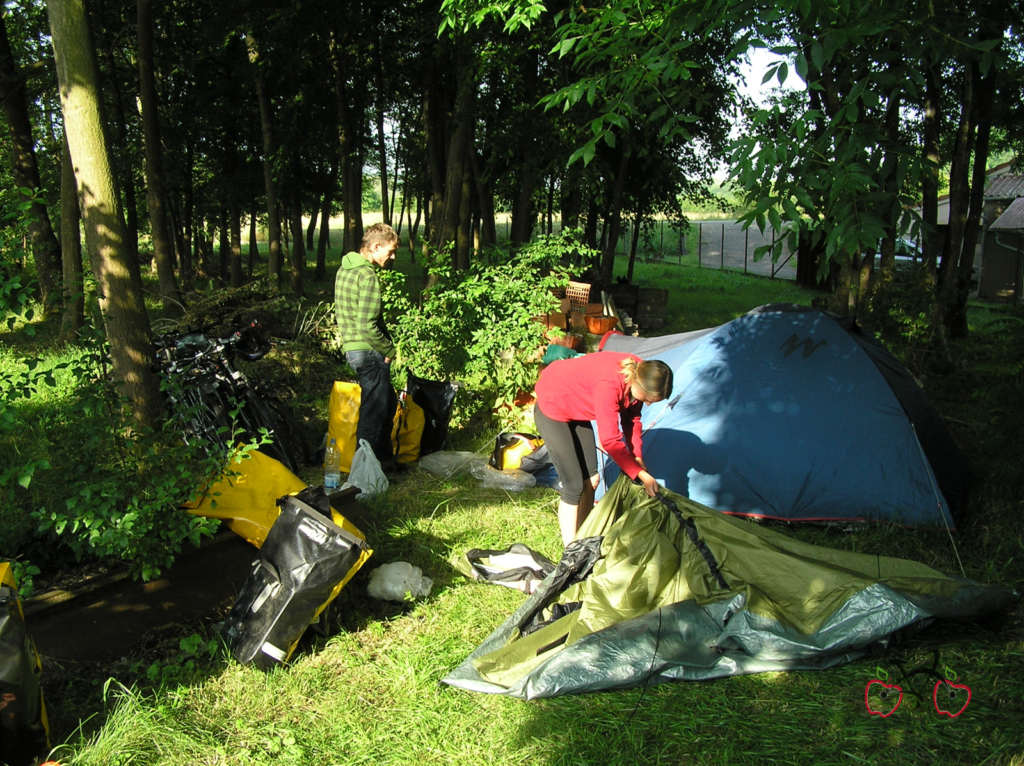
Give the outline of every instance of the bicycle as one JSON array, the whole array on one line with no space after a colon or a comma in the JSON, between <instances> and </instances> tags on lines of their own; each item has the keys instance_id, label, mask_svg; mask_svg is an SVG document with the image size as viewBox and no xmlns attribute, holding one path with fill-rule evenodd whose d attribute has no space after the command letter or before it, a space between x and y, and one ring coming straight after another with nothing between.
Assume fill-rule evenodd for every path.
<instances>
[{"instance_id":1,"label":"bicycle","mask_svg":"<svg viewBox=\"0 0 1024 766\"><path fill-rule=\"evenodd\" d=\"M232 441L241 438L263 440L258 449L295 472L306 459L304 444L279 402L270 394L252 383L233 363L237 355L250 362L260 359L271 349L255 321L223 338L211 337L202 332L163 335L155 339L156 367L166 382L164 389L172 411L181 418L184 426L183 439L202 439L213 447L226 452Z\"/></svg>"}]
</instances>

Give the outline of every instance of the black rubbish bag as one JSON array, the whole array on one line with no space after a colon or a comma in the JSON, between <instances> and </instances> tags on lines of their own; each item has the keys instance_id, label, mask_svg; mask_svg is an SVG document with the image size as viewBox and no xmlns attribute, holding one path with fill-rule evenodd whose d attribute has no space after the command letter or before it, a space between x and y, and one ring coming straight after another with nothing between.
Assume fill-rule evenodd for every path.
<instances>
[{"instance_id":1,"label":"black rubbish bag","mask_svg":"<svg viewBox=\"0 0 1024 766\"><path fill-rule=\"evenodd\" d=\"M445 449L453 402L459 385L449 381L433 381L421 378L409 371L407 379L406 392L423 409L425 416L425 425L420 444L420 456Z\"/></svg>"},{"instance_id":2,"label":"black rubbish bag","mask_svg":"<svg viewBox=\"0 0 1024 766\"><path fill-rule=\"evenodd\" d=\"M360 562L367 543L326 518L323 514L295 496L286 496L278 500L282 512L271 528L250 573L225 621L224 636L232 654L238 662L267 669L287 661L305 630L334 595L335 588Z\"/></svg>"},{"instance_id":3,"label":"black rubbish bag","mask_svg":"<svg viewBox=\"0 0 1024 766\"><path fill-rule=\"evenodd\" d=\"M26 629L13 575L7 562L0 564L0 762L12 766L28 766L49 751L47 720L40 685L41 663L34 644Z\"/></svg>"}]
</instances>

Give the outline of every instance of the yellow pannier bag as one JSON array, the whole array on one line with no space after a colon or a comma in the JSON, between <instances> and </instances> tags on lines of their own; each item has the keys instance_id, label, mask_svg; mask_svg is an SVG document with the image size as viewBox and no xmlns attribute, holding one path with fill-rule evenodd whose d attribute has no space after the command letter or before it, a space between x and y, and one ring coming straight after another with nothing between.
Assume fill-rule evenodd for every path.
<instances>
[{"instance_id":1,"label":"yellow pannier bag","mask_svg":"<svg viewBox=\"0 0 1024 766\"><path fill-rule=\"evenodd\" d=\"M17 584L9 562L0 562L0 693L0 763L35 763L50 749L48 720L40 682L42 667L40 657L26 627Z\"/></svg>"},{"instance_id":2,"label":"yellow pannier bag","mask_svg":"<svg viewBox=\"0 0 1024 766\"><path fill-rule=\"evenodd\" d=\"M361 396L361 388L357 383L342 381L334 381L329 400L327 441L334 439L340 452L340 467L342 472L348 473L351 468L351 463L356 447L356 434Z\"/></svg>"},{"instance_id":3,"label":"yellow pannier bag","mask_svg":"<svg viewBox=\"0 0 1024 766\"><path fill-rule=\"evenodd\" d=\"M392 431L392 441L393 453L396 461L403 464L415 462L420 457L420 448L422 436L425 428L426 416L423 408L403 391L399 395Z\"/></svg>"},{"instance_id":4,"label":"yellow pannier bag","mask_svg":"<svg viewBox=\"0 0 1024 766\"><path fill-rule=\"evenodd\" d=\"M222 476L198 491L196 496L183 507L191 514L224 520L228 528L256 547L261 547L270 528L279 515L280 510L275 501L282 496L296 493L307 487L306 483L277 460L257 451L251 451L246 455L236 456Z\"/></svg>"},{"instance_id":5,"label":"yellow pannier bag","mask_svg":"<svg viewBox=\"0 0 1024 766\"><path fill-rule=\"evenodd\" d=\"M261 548L271 527L281 513L277 500L286 495L296 495L308 485L278 461L257 451L251 451L247 457L240 456L234 460L224 475L199 492L195 498L183 507L190 513L223 520L228 528L256 547ZM333 523L359 538L365 540L365 535L332 506L331 513ZM363 565L364 558L357 563Z\"/></svg>"},{"instance_id":6,"label":"yellow pannier bag","mask_svg":"<svg viewBox=\"0 0 1024 766\"><path fill-rule=\"evenodd\" d=\"M543 444L543 440L538 435L518 432L502 432L496 439L495 446L489 459L489 465L499 470L512 470L519 469L523 458L536 450Z\"/></svg>"},{"instance_id":7,"label":"yellow pannier bag","mask_svg":"<svg viewBox=\"0 0 1024 766\"><path fill-rule=\"evenodd\" d=\"M356 382L334 381L329 400L327 441L334 439L340 451L340 467L343 472L349 472L356 447L356 436L361 395L361 388ZM394 416L392 430L392 448L396 461L400 463L411 463L419 458L421 440L426 418L423 409L403 392L399 396L399 402Z\"/></svg>"}]
</instances>

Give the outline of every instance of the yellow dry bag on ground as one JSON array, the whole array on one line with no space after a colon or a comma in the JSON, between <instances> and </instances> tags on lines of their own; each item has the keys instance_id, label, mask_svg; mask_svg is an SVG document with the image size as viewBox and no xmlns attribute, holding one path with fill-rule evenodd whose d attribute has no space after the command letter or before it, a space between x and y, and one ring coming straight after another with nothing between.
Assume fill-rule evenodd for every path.
<instances>
[{"instance_id":1,"label":"yellow dry bag on ground","mask_svg":"<svg viewBox=\"0 0 1024 766\"><path fill-rule=\"evenodd\" d=\"M49 728L40 685L41 661L34 643L28 634L14 576L9 562L0 562L0 763L20 766L34 763L49 751Z\"/></svg>"},{"instance_id":2,"label":"yellow dry bag on ground","mask_svg":"<svg viewBox=\"0 0 1024 766\"><path fill-rule=\"evenodd\" d=\"M497 436L494 449L488 462L490 466L499 470L513 470L519 468L523 458L538 449L543 443L543 439L534 434L515 432L503 432Z\"/></svg>"},{"instance_id":3,"label":"yellow dry bag on ground","mask_svg":"<svg viewBox=\"0 0 1024 766\"><path fill-rule=\"evenodd\" d=\"M258 451L250 451L247 456L238 456L231 462L223 475L197 493L196 497L184 506L189 513L223 520L228 528L256 547L261 547L269 530L279 515L278 498L297 493L307 487L306 483L278 461Z\"/></svg>"}]
</instances>

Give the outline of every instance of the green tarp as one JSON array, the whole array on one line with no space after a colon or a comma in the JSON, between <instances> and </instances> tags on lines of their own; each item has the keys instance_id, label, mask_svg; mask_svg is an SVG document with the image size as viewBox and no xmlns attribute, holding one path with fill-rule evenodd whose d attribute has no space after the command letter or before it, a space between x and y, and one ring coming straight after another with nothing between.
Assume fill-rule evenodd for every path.
<instances>
[{"instance_id":1,"label":"green tarp","mask_svg":"<svg viewBox=\"0 0 1024 766\"><path fill-rule=\"evenodd\" d=\"M897 630L933 618L972 618L1004 608L1014 596L1010 590L945 575L922 564L904 559L845 552L800 542L774 530L705 507L665 490L659 499L648 498L640 488L621 476L591 513L557 569L523 605L443 681L470 690L534 698L684 679L702 679L773 670L822 668L853 660Z\"/></svg>"}]
</instances>

